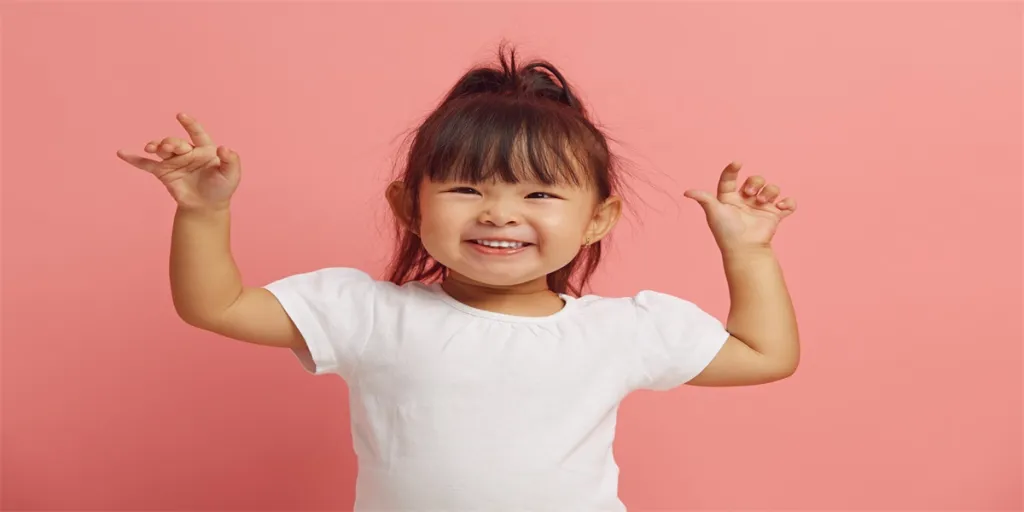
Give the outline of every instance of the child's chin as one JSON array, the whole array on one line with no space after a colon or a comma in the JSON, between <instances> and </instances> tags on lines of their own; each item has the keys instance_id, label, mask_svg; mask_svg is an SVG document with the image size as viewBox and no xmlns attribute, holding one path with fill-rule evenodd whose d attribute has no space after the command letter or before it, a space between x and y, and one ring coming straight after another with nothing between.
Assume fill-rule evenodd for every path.
<instances>
[{"instance_id":1,"label":"child's chin","mask_svg":"<svg viewBox=\"0 0 1024 512\"><path fill-rule=\"evenodd\" d=\"M504 272L488 270L475 269L459 273L475 281L485 285L506 287L518 285L533 281L544 274L536 275L536 272L520 271L512 271Z\"/></svg>"}]
</instances>

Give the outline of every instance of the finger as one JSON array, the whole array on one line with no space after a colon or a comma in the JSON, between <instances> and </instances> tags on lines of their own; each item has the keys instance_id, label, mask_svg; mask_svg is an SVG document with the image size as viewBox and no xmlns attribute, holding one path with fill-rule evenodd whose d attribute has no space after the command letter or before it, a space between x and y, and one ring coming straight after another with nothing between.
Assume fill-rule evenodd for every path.
<instances>
[{"instance_id":1,"label":"finger","mask_svg":"<svg viewBox=\"0 0 1024 512\"><path fill-rule=\"evenodd\" d=\"M159 144L156 151L156 154L165 160L180 155L185 154L191 151L192 147L188 142L181 138L177 137L165 137Z\"/></svg>"},{"instance_id":2,"label":"finger","mask_svg":"<svg viewBox=\"0 0 1024 512\"><path fill-rule=\"evenodd\" d=\"M743 186L742 191L742 196L746 199L750 199L756 197L761 190L765 183L765 179L761 176L756 175L748 177Z\"/></svg>"},{"instance_id":3,"label":"finger","mask_svg":"<svg viewBox=\"0 0 1024 512\"><path fill-rule=\"evenodd\" d=\"M173 153L174 148L180 144L184 140L182 138L169 136L160 140L158 144L157 151L162 151L166 153Z\"/></svg>"},{"instance_id":4,"label":"finger","mask_svg":"<svg viewBox=\"0 0 1024 512\"><path fill-rule=\"evenodd\" d=\"M240 172L240 158L238 154L225 146L220 146L217 151L217 155L221 162L220 170L226 177L233 177Z\"/></svg>"},{"instance_id":5,"label":"finger","mask_svg":"<svg viewBox=\"0 0 1024 512\"><path fill-rule=\"evenodd\" d=\"M721 174L717 189L719 195L731 193L737 191L737 180L741 165L740 163L734 161L727 165Z\"/></svg>"},{"instance_id":6,"label":"finger","mask_svg":"<svg viewBox=\"0 0 1024 512\"><path fill-rule=\"evenodd\" d=\"M140 169L150 173L154 173L160 163L160 162L144 157L132 154L122 150L117 150L117 156L126 162Z\"/></svg>"},{"instance_id":7,"label":"finger","mask_svg":"<svg viewBox=\"0 0 1024 512\"><path fill-rule=\"evenodd\" d=\"M162 143L162 141L158 139L154 139L149 142L143 149L148 153L156 153L159 147Z\"/></svg>"},{"instance_id":8,"label":"finger","mask_svg":"<svg viewBox=\"0 0 1024 512\"><path fill-rule=\"evenodd\" d=\"M186 143L165 143L158 148L157 153L162 159L167 159L186 154L192 150L192 146Z\"/></svg>"},{"instance_id":9,"label":"finger","mask_svg":"<svg viewBox=\"0 0 1024 512\"><path fill-rule=\"evenodd\" d=\"M697 202L702 206L706 206L716 201L715 197L711 194L705 191L699 190L688 190L684 192L684 196L688 198L692 199Z\"/></svg>"},{"instance_id":10,"label":"finger","mask_svg":"<svg viewBox=\"0 0 1024 512\"><path fill-rule=\"evenodd\" d=\"M756 197L758 204L772 204L778 197L780 190L778 186L773 184L768 184L760 191Z\"/></svg>"},{"instance_id":11,"label":"finger","mask_svg":"<svg viewBox=\"0 0 1024 512\"><path fill-rule=\"evenodd\" d=\"M183 155L188 153L193 150L193 146L186 142L182 141L173 148L172 150L175 155Z\"/></svg>"},{"instance_id":12,"label":"finger","mask_svg":"<svg viewBox=\"0 0 1024 512\"><path fill-rule=\"evenodd\" d=\"M184 113L179 113L177 119L189 135L192 142L195 146L206 146L213 145L212 138L208 135L203 127L194 119Z\"/></svg>"},{"instance_id":13,"label":"finger","mask_svg":"<svg viewBox=\"0 0 1024 512\"><path fill-rule=\"evenodd\" d=\"M797 204L795 200L791 198L784 198L775 205L780 211L780 217L784 218L790 215L796 211Z\"/></svg>"}]
</instances>

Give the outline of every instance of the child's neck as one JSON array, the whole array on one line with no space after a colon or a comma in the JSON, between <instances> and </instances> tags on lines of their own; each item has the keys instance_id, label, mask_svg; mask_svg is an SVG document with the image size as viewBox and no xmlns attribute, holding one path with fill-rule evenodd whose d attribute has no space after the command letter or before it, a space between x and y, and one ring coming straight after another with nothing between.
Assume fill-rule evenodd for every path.
<instances>
[{"instance_id":1,"label":"child's neck","mask_svg":"<svg viewBox=\"0 0 1024 512\"><path fill-rule=\"evenodd\" d=\"M546 276L533 281L510 286L492 286L476 282L451 272L441 284L442 289L450 296L456 300L471 307L487 311L517 316L534 317L549 316L561 310L565 304L562 298L547 287Z\"/></svg>"}]
</instances>

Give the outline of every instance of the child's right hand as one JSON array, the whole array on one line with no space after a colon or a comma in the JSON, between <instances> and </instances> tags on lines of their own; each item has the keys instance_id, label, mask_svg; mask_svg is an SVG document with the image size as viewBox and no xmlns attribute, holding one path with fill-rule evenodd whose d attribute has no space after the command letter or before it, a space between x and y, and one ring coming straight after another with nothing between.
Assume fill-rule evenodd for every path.
<instances>
[{"instance_id":1,"label":"child's right hand","mask_svg":"<svg viewBox=\"0 0 1024 512\"><path fill-rule=\"evenodd\" d=\"M199 123L185 114L178 114L177 118L190 136L191 142L177 137L167 137L149 142L145 147L145 152L155 154L160 161L119 150L117 154L121 159L136 167L152 174L164 184L180 208L191 210L216 210L228 208L230 199L240 183L240 163L238 154L223 146L217 147Z\"/></svg>"}]
</instances>

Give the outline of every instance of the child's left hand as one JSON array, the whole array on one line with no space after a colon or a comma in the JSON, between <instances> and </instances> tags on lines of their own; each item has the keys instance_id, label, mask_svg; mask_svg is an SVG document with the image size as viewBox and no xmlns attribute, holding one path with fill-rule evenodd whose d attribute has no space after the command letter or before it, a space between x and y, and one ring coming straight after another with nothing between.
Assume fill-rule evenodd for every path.
<instances>
[{"instance_id":1,"label":"child's left hand","mask_svg":"<svg viewBox=\"0 0 1024 512\"><path fill-rule=\"evenodd\" d=\"M737 187L737 178L741 165L733 161L722 172L718 186L717 196L703 190L687 190L683 195L694 200L704 209L710 227L716 241L723 252L757 248L767 248L780 222L795 211L796 203L791 197L777 201L780 191L779 187L773 184L765 184L764 178L757 176L748 177L741 191Z\"/></svg>"}]
</instances>

